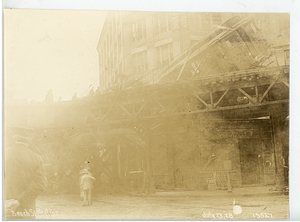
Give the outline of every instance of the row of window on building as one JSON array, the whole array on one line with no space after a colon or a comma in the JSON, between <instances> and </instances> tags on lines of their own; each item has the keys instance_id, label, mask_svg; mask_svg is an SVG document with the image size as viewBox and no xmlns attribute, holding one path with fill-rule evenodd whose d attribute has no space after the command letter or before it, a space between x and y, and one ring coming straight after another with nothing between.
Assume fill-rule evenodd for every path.
<instances>
[{"instance_id":1,"label":"row of window on building","mask_svg":"<svg viewBox=\"0 0 300 222\"><path fill-rule=\"evenodd\" d=\"M130 24L129 22L134 43L144 39L151 38L156 35L174 30L181 24L185 23L185 25L190 30L209 30L213 29L215 25L220 25L222 21L221 13L154 13L150 19L153 19L153 26L151 29L146 22L148 16L144 16L134 19ZM112 19L111 19L104 39L103 46L100 50L99 57L100 55L101 72L104 74L101 78L104 85L108 84L112 81L113 77L119 74L123 74L124 69L122 61L123 57L129 55L124 55L122 38L126 38L122 32L124 18L121 18L121 14L117 13ZM157 68L167 65L174 59L173 47L173 43L170 43L155 47L155 63ZM132 54L132 75L140 75L149 69L147 49L144 51ZM153 28L152 34L148 32ZM193 39L191 43L196 43Z\"/></svg>"},{"instance_id":2,"label":"row of window on building","mask_svg":"<svg viewBox=\"0 0 300 222\"><path fill-rule=\"evenodd\" d=\"M222 20L221 13L183 13L180 15L176 16L171 13L158 13L154 18L154 26L155 34L166 32L173 30L179 23L188 23L187 24L189 30L210 29L214 26L218 26L222 24ZM147 38L147 33L146 18L142 18L135 22L132 26L132 35L134 41L139 41L143 39ZM182 22L185 17L186 21Z\"/></svg>"},{"instance_id":3,"label":"row of window on building","mask_svg":"<svg viewBox=\"0 0 300 222\"><path fill-rule=\"evenodd\" d=\"M176 23L178 23L182 16L187 16L188 20L188 26L190 30L208 29L212 29L215 25L221 25L222 21L221 13L183 13L179 16L175 16L171 13L159 13L154 17L155 23L155 34L171 31L175 26ZM155 54L156 61L156 65L158 68L166 65L170 63L174 59L173 48L173 44L169 43L158 47L156 47L156 56ZM133 54L133 72L136 76L148 70L148 64L147 51L143 51L135 54ZM147 37L146 21L145 17L135 22L132 26L132 33L134 41L139 41ZM196 43L198 41L192 41L192 44Z\"/></svg>"},{"instance_id":4,"label":"row of window on building","mask_svg":"<svg viewBox=\"0 0 300 222\"><path fill-rule=\"evenodd\" d=\"M167 65L174 59L173 49L173 45L174 44L171 43L156 47L156 55L155 53L156 64L157 68ZM141 52L133 54L133 74L135 75L139 75L148 70L148 57L147 52L146 50Z\"/></svg>"},{"instance_id":5,"label":"row of window on building","mask_svg":"<svg viewBox=\"0 0 300 222\"><path fill-rule=\"evenodd\" d=\"M156 64L157 68L167 65L174 59L173 50L173 45L171 42L170 44L166 44L158 47L156 47L156 52L155 56L156 60ZM148 70L148 57L147 50L140 52L132 55L133 67L133 74L135 75L139 75L143 73ZM103 67L101 67L105 69L105 73L109 74L109 71L116 70L113 74L122 74L122 62L117 66L115 67L112 59L108 59L108 66Z\"/></svg>"}]
</instances>

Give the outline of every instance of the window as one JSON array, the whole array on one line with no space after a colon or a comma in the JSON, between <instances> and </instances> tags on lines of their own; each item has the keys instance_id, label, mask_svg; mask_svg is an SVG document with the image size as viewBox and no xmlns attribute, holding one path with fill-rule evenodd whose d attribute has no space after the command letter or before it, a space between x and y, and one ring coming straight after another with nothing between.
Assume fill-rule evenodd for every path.
<instances>
[{"instance_id":1,"label":"window","mask_svg":"<svg viewBox=\"0 0 300 222\"><path fill-rule=\"evenodd\" d=\"M229 48L231 48L235 46L240 45L238 44L242 41L239 36L237 32L233 32L235 33L232 33L230 37L226 40L226 43Z\"/></svg>"},{"instance_id":2,"label":"window","mask_svg":"<svg viewBox=\"0 0 300 222\"><path fill-rule=\"evenodd\" d=\"M121 50L122 48L121 43L122 45L121 38L121 34L119 34L118 37L118 51L119 55L121 54ZM121 57L119 57L119 58L120 58Z\"/></svg>"},{"instance_id":3,"label":"window","mask_svg":"<svg viewBox=\"0 0 300 222\"><path fill-rule=\"evenodd\" d=\"M110 59L111 57L109 67L109 72L112 73L114 67L113 62L113 57L111 53Z\"/></svg>"},{"instance_id":4,"label":"window","mask_svg":"<svg viewBox=\"0 0 300 222\"><path fill-rule=\"evenodd\" d=\"M189 29L199 29L199 13L190 13L188 14L189 16Z\"/></svg>"},{"instance_id":5,"label":"window","mask_svg":"<svg viewBox=\"0 0 300 222\"><path fill-rule=\"evenodd\" d=\"M169 44L163 45L159 47L156 48L156 53L157 67L164 66L170 63L173 59L174 58L173 53L173 44L171 43Z\"/></svg>"},{"instance_id":6,"label":"window","mask_svg":"<svg viewBox=\"0 0 300 222\"><path fill-rule=\"evenodd\" d=\"M111 40L112 42L115 35L115 31L116 25L115 26L116 22L115 24L115 18L112 19L111 28Z\"/></svg>"},{"instance_id":7,"label":"window","mask_svg":"<svg viewBox=\"0 0 300 222\"><path fill-rule=\"evenodd\" d=\"M213 21L213 25L220 26L222 23L221 13L213 13L212 16Z\"/></svg>"},{"instance_id":8,"label":"window","mask_svg":"<svg viewBox=\"0 0 300 222\"><path fill-rule=\"evenodd\" d=\"M118 31L120 24L120 17L119 13L116 13L116 30Z\"/></svg>"},{"instance_id":9,"label":"window","mask_svg":"<svg viewBox=\"0 0 300 222\"><path fill-rule=\"evenodd\" d=\"M202 13L201 16L201 27L205 29L210 29L212 24L211 23L211 14L209 13Z\"/></svg>"},{"instance_id":10,"label":"window","mask_svg":"<svg viewBox=\"0 0 300 222\"><path fill-rule=\"evenodd\" d=\"M146 24L145 19L143 19L137 22L132 25L132 29L134 41L138 41L142 39L146 38Z\"/></svg>"},{"instance_id":11,"label":"window","mask_svg":"<svg viewBox=\"0 0 300 222\"><path fill-rule=\"evenodd\" d=\"M112 43L113 37L113 26L112 28L113 23L110 23L109 34L109 39L110 45Z\"/></svg>"},{"instance_id":12,"label":"window","mask_svg":"<svg viewBox=\"0 0 300 222\"><path fill-rule=\"evenodd\" d=\"M108 49L108 45L106 40L104 43L105 56L106 55L107 56Z\"/></svg>"},{"instance_id":13,"label":"window","mask_svg":"<svg viewBox=\"0 0 300 222\"><path fill-rule=\"evenodd\" d=\"M158 31L159 33L164 32L170 31L172 29L171 24L171 16L167 13L158 13L157 21L158 25L157 23Z\"/></svg>"},{"instance_id":14,"label":"window","mask_svg":"<svg viewBox=\"0 0 300 222\"><path fill-rule=\"evenodd\" d=\"M100 50L100 64L103 64L104 59L105 55L104 57L104 51L102 47Z\"/></svg>"},{"instance_id":15,"label":"window","mask_svg":"<svg viewBox=\"0 0 300 222\"><path fill-rule=\"evenodd\" d=\"M147 51L143 51L135 54L133 54L133 71L135 75L139 75L148 70L148 64Z\"/></svg>"}]
</instances>

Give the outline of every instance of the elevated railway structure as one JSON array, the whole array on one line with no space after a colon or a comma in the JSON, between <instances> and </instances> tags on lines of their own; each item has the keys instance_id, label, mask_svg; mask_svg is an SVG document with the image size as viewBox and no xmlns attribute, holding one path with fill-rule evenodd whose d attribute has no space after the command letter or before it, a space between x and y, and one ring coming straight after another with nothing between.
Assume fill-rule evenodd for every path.
<instances>
[{"instance_id":1,"label":"elevated railway structure","mask_svg":"<svg viewBox=\"0 0 300 222\"><path fill-rule=\"evenodd\" d=\"M189 115L203 113L224 119L247 118L255 118L267 116L272 112L288 116L289 92L289 66L281 66L279 67L266 67L235 72L231 72L202 77L191 80L187 79L179 82L168 83L161 85L155 85L113 92L98 96L96 104L93 104L93 115L101 121L126 121L168 117L168 116Z\"/></svg>"},{"instance_id":2,"label":"elevated railway structure","mask_svg":"<svg viewBox=\"0 0 300 222\"><path fill-rule=\"evenodd\" d=\"M201 132L203 137L213 140L220 140L233 137L240 141L246 138L262 140L271 140L273 145L264 155L265 161L273 155L273 162L276 166L274 174L275 182L279 191L287 184L288 177L287 166L289 145L283 140L288 140L286 133L288 127L289 105L289 65L273 67L263 67L202 77L192 80L188 79L165 84L140 87L114 92L99 96L96 103L92 102L91 116L92 122L118 123L123 126L134 129L146 136L148 141L155 140L161 136L166 138L165 141L172 141L170 134ZM236 125L227 130L228 124ZM222 126L216 126L220 121ZM162 182L167 184L176 182ZM169 174L173 173L172 169Z\"/></svg>"}]
</instances>

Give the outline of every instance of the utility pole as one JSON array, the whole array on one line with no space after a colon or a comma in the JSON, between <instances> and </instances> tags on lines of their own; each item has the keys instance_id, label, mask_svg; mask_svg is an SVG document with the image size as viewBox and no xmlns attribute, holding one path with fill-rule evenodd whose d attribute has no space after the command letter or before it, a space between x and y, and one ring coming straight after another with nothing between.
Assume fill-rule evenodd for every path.
<instances>
[{"instance_id":1,"label":"utility pole","mask_svg":"<svg viewBox=\"0 0 300 222\"><path fill-rule=\"evenodd\" d=\"M279 191L283 191L285 178L284 179L283 153L282 134L282 130L284 122L283 123L282 116L280 115L275 114L277 113L271 112L270 114L272 138L272 142L274 150L275 171L275 176L276 190Z\"/></svg>"}]
</instances>

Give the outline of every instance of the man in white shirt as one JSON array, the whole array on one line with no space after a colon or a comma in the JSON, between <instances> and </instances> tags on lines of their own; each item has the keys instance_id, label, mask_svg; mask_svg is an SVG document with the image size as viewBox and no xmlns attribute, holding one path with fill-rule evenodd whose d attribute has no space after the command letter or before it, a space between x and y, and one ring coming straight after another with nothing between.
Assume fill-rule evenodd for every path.
<instances>
[{"instance_id":1,"label":"man in white shirt","mask_svg":"<svg viewBox=\"0 0 300 222\"><path fill-rule=\"evenodd\" d=\"M83 176L81 176L81 180L80 185L82 191L83 189L83 197L84 199L83 206L91 205L92 204L91 189L92 191L94 181L96 180L87 169L82 170Z\"/></svg>"}]
</instances>

